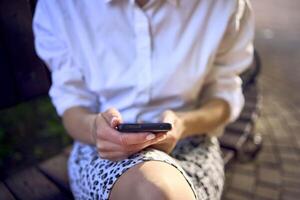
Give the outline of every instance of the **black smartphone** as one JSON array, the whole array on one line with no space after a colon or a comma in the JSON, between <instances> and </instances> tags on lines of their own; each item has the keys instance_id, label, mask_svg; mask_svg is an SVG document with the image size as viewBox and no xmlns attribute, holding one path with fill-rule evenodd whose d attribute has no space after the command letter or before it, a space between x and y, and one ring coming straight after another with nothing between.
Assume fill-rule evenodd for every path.
<instances>
[{"instance_id":1,"label":"black smartphone","mask_svg":"<svg viewBox=\"0 0 300 200\"><path fill-rule=\"evenodd\" d=\"M169 123L122 123L117 126L116 129L121 132L150 132L154 133L165 132L169 131L172 129L172 125Z\"/></svg>"}]
</instances>

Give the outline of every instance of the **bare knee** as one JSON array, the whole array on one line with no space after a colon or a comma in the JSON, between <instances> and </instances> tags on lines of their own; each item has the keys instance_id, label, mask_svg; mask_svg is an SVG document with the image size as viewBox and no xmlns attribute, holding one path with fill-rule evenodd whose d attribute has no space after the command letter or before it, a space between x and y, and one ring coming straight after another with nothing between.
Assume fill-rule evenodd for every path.
<instances>
[{"instance_id":1,"label":"bare knee","mask_svg":"<svg viewBox=\"0 0 300 200\"><path fill-rule=\"evenodd\" d=\"M155 180L156 176L149 177L149 174L145 173L144 163L140 163L125 172L117 181L114 185L111 192L110 197L111 200L126 199L139 199L143 200L152 199L162 200L166 199L164 189L162 185L161 181Z\"/></svg>"},{"instance_id":2,"label":"bare knee","mask_svg":"<svg viewBox=\"0 0 300 200\"><path fill-rule=\"evenodd\" d=\"M155 199L160 200L164 200L168 199L167 197L166 190L167 188L163 185L160 183L154 182L144 177L141 177L139 182L131 186L134 187L131 191L135 191L136 199L147 200Z\"/></svg>"},{"instance_id":3,"label":"bare knee","mask_svg":"<svg viewBox=\"0 0 300 200\"><path fill-rule=\"evenodd\" d=\"M150 161L142 163L135 166L123 174L116 183L113 188L111 194L110 199L114 200L117 199L140 199L144 200L153 199L161 200L172 199L194 199L193 192L184 178L177 169L170 165L162 162L154 161Z\"/></svg>"}]
</instances>

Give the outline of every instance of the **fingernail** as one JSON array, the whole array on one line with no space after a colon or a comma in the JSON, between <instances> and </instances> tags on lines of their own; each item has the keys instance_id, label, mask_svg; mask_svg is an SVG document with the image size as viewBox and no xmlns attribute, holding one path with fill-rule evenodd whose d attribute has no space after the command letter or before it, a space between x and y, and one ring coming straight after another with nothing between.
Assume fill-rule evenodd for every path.
<instances>
[{"instance_id":1,"label":"fingernail","mask_svg":"<svg viewBox=\"0 0 300 200\"><path fill-rule=\"evenodd\" d=\"M111 121L111 123L113 126L116 125L117 119L116 117L113 117Z\"/></svg>"},{"instance_id":2,"label":"fingernail","mask_svg":"<svg viewBox=\"0 0 300 200\"><path fill-rule=\"evenodd\" d=\"M148 136L147 134L146 140L151 140L155 138L155 135L153 134L149 134Z\"/></svg>"}]
</instances>

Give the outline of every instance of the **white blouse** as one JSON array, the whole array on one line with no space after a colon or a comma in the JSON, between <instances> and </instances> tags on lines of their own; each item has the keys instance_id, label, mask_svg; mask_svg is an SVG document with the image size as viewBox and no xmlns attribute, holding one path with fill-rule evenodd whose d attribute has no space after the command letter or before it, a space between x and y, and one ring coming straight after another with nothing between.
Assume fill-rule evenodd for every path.
<instances>
[{"instance_id":1,"label":"white blouse","mask_svg":"<svg viewBox=\"0 0 300 200\"><path fill-rule=\"evenodd\" d=\"M120 111L125 122L148 121L156 122L163 111L167 109L181 111L194 109L209 99L215 97L222 98L228 102L231 109L230 122L237 118L243 106L244 102L241 87L241 80L238 75L248 67L252 61L253 49L254 22L252 10L247 0L151 0L141 9L133 0L39 0L35 11L33 26L35 38L35 47L38 54L45 62L52 73L52 85L49 93L59 115L63 114L65 110L73 106L84 106L95 112L101 112L113 106Z\"/></svg>"}]
</instances>

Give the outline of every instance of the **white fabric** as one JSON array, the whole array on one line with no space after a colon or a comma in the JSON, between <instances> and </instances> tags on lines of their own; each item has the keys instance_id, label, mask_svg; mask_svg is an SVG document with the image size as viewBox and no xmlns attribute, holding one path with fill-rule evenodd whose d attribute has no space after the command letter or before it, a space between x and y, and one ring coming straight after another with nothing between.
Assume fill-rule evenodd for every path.
<instances>
[{"instance_id":1,"label":"white fabric","mask_svg":"<svg viewBox=\"0 0 300 200\"><path fill-rule=\"evenodd\" d=\"M253 16L249 3L244 0L150 0L142 9L132 0L39 0L35 11L33 26L35 38L35 45L38 55L44 60L51 71L53 83L50 90L50 95L59 115L63 114L66 109L75 106L84 106L95 112L100 112L112 107L119 109L125 122L146 121L157 121L160 114L167 109L178 111L194 109L199 101L199 94L203 102L214 97L222 98L229 103L231 110L230 121L236 120L244 104L244 100L241 89L241 80L238 75L251 64L253 50L252 43L254 31Z\"/></svg>"}]
</instances>

